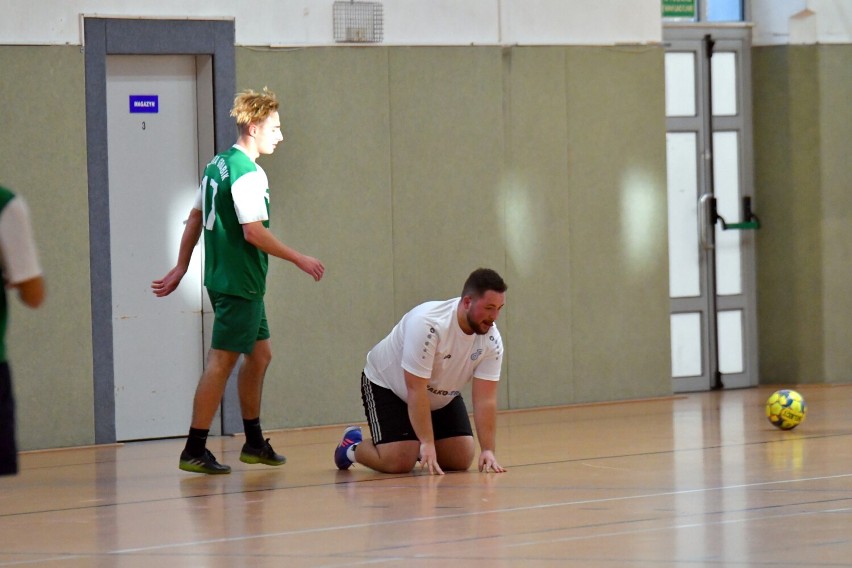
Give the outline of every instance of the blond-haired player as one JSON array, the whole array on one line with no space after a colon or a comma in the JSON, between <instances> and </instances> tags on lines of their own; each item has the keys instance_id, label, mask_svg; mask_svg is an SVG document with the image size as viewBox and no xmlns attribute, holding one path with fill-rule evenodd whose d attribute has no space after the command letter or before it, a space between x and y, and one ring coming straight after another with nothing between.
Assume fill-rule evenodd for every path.
<instances>
[{"instance_id":1,"label":"blond-haired player","mask_svg":"<svg viewBox=\"0 0 852 568\"><path fill-rule=\"evenodd\" d=\"M230 115L235 118L239 132L238 140L230 149L214 157L204 170L202 182L181 239L177 264L163 278L152 283L153 293L159 297L168 295L176 289L187 270L194 248L203 230L205 249L204 283L214 310L213 336L206 368L199 381L194 398L192 420L186 445L180 457L179 466L181 470L210 474L230 473L231 468L218 462L205 445L209 429L224 392L227 381L240 356L245 356L238 377L238 392L246 437L239 459L245 463L278 466L286 462L284 456L277 454L263 435L259 418L264 377L272 356L264 300L269 255L289 261L318 281L322 278L325 266L317 259L303 254L282 243L269 229L269 185L265 172L255 161L261 155L272 154L282 139L278 101L273 93L265 89L260 93L247 89L236 96Z\"/></svg>"}]
</instances>

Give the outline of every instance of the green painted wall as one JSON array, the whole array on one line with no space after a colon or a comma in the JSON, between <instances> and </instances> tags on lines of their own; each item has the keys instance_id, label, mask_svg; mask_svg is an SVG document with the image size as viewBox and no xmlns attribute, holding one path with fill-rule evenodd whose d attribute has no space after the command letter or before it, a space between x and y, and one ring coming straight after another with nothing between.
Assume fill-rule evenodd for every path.
<instances>
[{"instance_id":1,"label":"green painted wall","mask_svg":"<svg viewBox=\"0 0 852 568\"><path fill-rule=\"evenodd\" d=\"M375 48L237 49L238 85L272 87L282 97L286 144L263 162L273 184L273 229L287 242L325 260L328 276L318 285L289 265L272 263L269 308L276 353L265 395L264 422L268 428L345 422L362 418L356 383L366 351L416 302L455 295L469 270L484 264L502 271L511 287L501 322L508 349L500 406L511 408L653 396L670 393L666 244L664 109L662 48L523 47ZM761 383L849 382L852 363L850 345L852 211L847 150L852 144L852 45L754 47L753 70L756 207L763 223L757 242ZM0 181L23 194L31 206L50 296L42 309L33 312L13 303L9 347L17 396L21 447L27 449L87 444L93 442L92 369L83 55L79 47L0 46L0 76L15 79L0 81L0 149L7 158Z\"/></svg>"},{"instance_id":2,"label":"green painted wall","mask_svg":"<svg viewBox=\"0 0 852 568\"><path fill-rule=\"evenodd\" d=\"M762 383L840 383L852 381L852 352L849 347L852 336L847 318L852 311L852 289L847 285L852 277L852 214L848 151L852 138L852 46L845 45L759 47L753 50L753 73L756 197L763 225L757 243L759 352Z\"/></svg>"},{"instance_id":3,"label":"green painted wall","mask_svg":"<svg viewBox=\"0 0 852 568\"><path fill-rule=\"evenodd\" d=\"M575 381L576 401L586 402L671 394L671 379L665 139L664 66L661 48L584 48L567 50L568 154L568 185L571 193L570 214L571 319L574 359L571 377Z\"/></svg>"},{"instance_id":4,"label":"green painted wall","mask_svg":"<svg viewBox=\"0 0 852 568\"><path fill-rule=\"evenodd\" d=\"M366 353L410 307L422 301L457 296L468 272L479 266L492 266L504 275L510 287L500 324L508 350L499 400L504 409L665 395L670 393L663 64L663 48L519 47L333 47L280 50L237 48L237 86L274 89L281 97L285 142L274 155L260 159L272 182L272 228L284 241L323 260L328 272L319 284L286 263L271 263L268 307L275 354L265 390L263 415L266 428L342 423L363 418L357 383ZM23 449L93 443L91 335L83 57L78 47L1 47L0 75L21 77L0 87L4 109L0 150L17 154L28 167L4 170L1 180L25 193L32 203L51 296L42 312L13 314L13 350Z\"/></svg>"},{"instance_id":5,"label":"green painted wall","mask_svg":"<svg viewBox=\"0 0 852 568\"><path fill-rule=\"evenodd\" d=\"M268 85L283 97L286 145L264 163L277 194L272 225L326 262L327 278L316 286L284 265L272 274L270 304L273 329L281 329L265 398L265 422L286 425L321 424L363 419L357 381L366 351L412 306L424 300L456 296L466 275L476 266L490 266L503 273L510 287L501 323L508 350L500 405L515 408L670 394L663 70L662 49L438 47L349 49L324 48L278 51L238 50L238 85ZM313 406L294 394L307 382ZM279 209L282 201L306 210Z\"/></svg>"},{"instance_id":6,"label":"green painted wall","mask_svg":"<svg viewBox=\"0 0 852 568\"><path fill-rule=\"evenodd\" d=\"M266 427L308 425L341 422L357 418L360 411L359 382L364 358L380 329L390 329L394 322L394 256L388 91L388 49L356 50L323 48L286 51L237 50L237 83L239 88L268 86L280 96L284 142L273 156L262 158L271 186L271 229L286 243L323 261L327 272L318 284L287 262L270 262L267 302L274 354L264 392L263 420Z\"/></svg>"},{"instance_id":7,"label":"green painted wall","mask_svg":"<svg viewBox=\"0 0 852 568\"><path fill-rule=\"evenodd\" d=\"M39 448L89 444L94 440L91 321L85 119L84 58L79 47L20 47L0 46L0 152L5 157L0 172L0 182L24 196L30 208L47 286L47 300L37 311L26 309L16 300L12 301L8 339L10 362L18 406L19 442L22 448Z\"/></svg>"}]
</instances>

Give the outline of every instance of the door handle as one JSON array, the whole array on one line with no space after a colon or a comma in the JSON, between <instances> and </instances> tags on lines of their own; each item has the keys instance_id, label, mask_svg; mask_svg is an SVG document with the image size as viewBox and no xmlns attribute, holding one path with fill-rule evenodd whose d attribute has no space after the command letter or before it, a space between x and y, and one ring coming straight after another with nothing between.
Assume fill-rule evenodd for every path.
<instances>
[{"instance_id":1,"label":"door handle","mask_svg":"<svg viewBox=\"0 0 852 568\"><path fill-rule=\"evenodd\" d=\"M715 240L710 232L715 230L716 214L716 201L714 196L708 192L699 197L698 210L699 235L701 245L704 250L713 250Z\"/></svg>"}]
</instances>

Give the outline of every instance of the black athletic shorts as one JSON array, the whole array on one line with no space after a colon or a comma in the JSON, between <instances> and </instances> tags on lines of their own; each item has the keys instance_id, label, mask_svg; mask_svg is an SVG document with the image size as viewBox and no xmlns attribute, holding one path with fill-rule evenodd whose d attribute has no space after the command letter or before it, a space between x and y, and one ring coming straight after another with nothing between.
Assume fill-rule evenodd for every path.
<instances>
[{"instance_id":1,"label":"black athletic shorts","mask_svg":"<svg viewBox=\"0 0 852 568\"><path fill-rule=\"evenodd\" d=\"M0 367L0 475L15 475L18 471L17 450L15 434L16 430L15 415L15 406L12 389L10 368L7 362L1 362Z\"/></svg>"},{"instance_id":2,"label":"black athletic shorts","mask_svg":"<svg viewBox=\"0 0 852 568\"><path fill-rule=\"evenodd\" d=\"M362 371L361 382L362 400L374 443L377 444L418 439L410 422L407 403L400 398L392 390L373 384ZM462 396L458 395L445 407L431 412L433 431L435 440L461 436L473 436L470 420Z\"/></svg>"}]
</instances>

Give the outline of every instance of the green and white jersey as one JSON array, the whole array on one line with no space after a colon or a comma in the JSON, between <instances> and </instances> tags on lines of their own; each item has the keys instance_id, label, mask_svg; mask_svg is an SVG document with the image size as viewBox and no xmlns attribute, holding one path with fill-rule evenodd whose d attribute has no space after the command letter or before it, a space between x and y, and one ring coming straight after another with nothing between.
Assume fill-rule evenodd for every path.
<instances>
[{"instance_id":1,"label":"green and white jersey","mask_svg":"<svg viewBox=\"0 0 852 568\"><path fill-rule=\"evenodd\" d=\"M5 285L17 284L42 275L42 271L37 254L28 208L24 200L7 189L0 187L0 274ZM8 316L6 286L0 292L0 362L6 361L5 338Z\"/></svg>"},{"instance_id":2,"label":"green and white jersey","mask_svg":"<svg viewBox=\"0 0 852 568\"><path fill-rule=\"evenodd\" d=\"M269 228L269 196L268 179L263 169L252 160L242 148L236 144L227 151L215 156L205 169L195 205L202 213L205 241L205 271L204 284L209 290L250 299L260 299L264 296L268 264L268 255L245 240L241 224L259 221Z\"/></svg>"}]
</instances>

